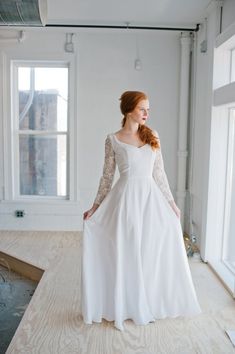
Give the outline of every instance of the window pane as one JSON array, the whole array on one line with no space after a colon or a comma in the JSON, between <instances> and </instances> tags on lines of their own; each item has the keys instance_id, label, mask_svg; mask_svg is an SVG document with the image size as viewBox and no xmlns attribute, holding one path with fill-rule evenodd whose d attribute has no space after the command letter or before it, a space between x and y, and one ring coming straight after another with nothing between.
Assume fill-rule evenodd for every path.
<instances>
[{"instance_id":1,"label":"window pane","mask_svg":"<svg viewBox=\"0 0 235 354\"><path fill-rule=\"evenodd\" d=\"M18 84L19 106L19 129L22 130L28 129L35 130L44 130L67 131L68 80L68 68L55 68L33 67L18 67Z\"/></svg>"},{"instance_id":2,"label":"window pane","mask_svg":"<svg viewBox=\"0 0 235 354\"><path fill-rule=\"evenodd\" d=\"M20 194L23 195L57 196L66 196L67 194L66 157L67 153L66 144L66 135L50 136L20 135L19 145L20 159Z\"/></svg>"},{"instance_id":3,"label":"window pane","mask_svg":"<svg viewBox=\"0 0 235 354\"><path fill-rule=\"evenodd\" d=\"M226 238L225 250L226 250L225 254L225 258L230 264L234 266L234 271L235 269L235 140L234 142L235 136L235 132L233 129L233 153L231 157L231 161L227 162L232 165L231 174L227 176L231 181L231 195L228 197L231 197L230 212L230 217L228 230L228 234ZM231 115L230 119L232 119L235 123L235 109L231 109Z\"/></svg>"},{"instance_id":4,"label":"window pane","mask_svg":"<svg viewBox=\"0 0 235 354\"><path fill-rule=\"evenodd\" d=\"M232 53L231 58L231 82L234 82L235 80L235 49L233 49L231 55Z\"/></svg>"}]
</instances>

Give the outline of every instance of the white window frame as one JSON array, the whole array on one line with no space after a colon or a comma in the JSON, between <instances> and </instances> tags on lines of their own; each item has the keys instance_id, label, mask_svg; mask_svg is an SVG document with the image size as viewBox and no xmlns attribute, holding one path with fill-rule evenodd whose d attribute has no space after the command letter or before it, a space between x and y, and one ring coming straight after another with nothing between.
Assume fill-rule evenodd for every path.
<instances>
[{"instance_id":1,"label":"white window frame","mask_svg":"<svg viewBox=\"0 0 235 354\"><path fill-rule=\"evenodd\" d=\"M69 199L69 163L70 165L69 156L69 110L67 110L68 127L67 132L58 132L42 131L24 131L27 135L42 136L55 135L57 136L66 134L67 150L67 165L66 196L49 196L27 195L20 195L19 184L20 177L19 172L19 136L24 134L19 131L19 121L18 80L18 67L31 67L64 68L68 68L68 87L69 89L69 67L68 63L63 62L45 61L47 62L35 61L17 61L13 60L11 64L12 70L11 69L12 79L12 119L13 129L12 134L13 160L13 197L15 200L30 199L43 200L48 199L52 200L63 199ZM68 89L68 97L70 93Z\"/></svg>"},{"instance_id":2,"label":"white window frame","mask_svg":"<svg viewBox=\"0 0 235 354\"><path fill-rule=\"evenodd\" d=\"M235 81L235 79L233 81L232 78L232 73L234 77L235 78L235 61L234 64L232 58L234 54L235 57L235 48L234 46L231 50L230 48L230 83Z\"/></svg>"},{"instance_id":3,"label":"white window frame","mask_svg":"<svg viewBox=\"0 0 235 354\"><path fill-rule=\"evenodd\" d=\"M231 190L232 186L231 181L232 162L231 157L234 143L232 133L232 127L234 130L234 121L231 117L231 109L235 109L235 82L231 82L231 52L235 46L235 24L228 30L217 37L214 52L213 102L212 109L211 134L209 180L206 229L205 257L211 266L221 279L224 284L235 299L235 269L224 259L226 243L228 239L229 225L230 220Z\"/></svg>"},{"instance_id":4,"label":"white window frame","mask_svg":"<svg viewBox=\"0 0 235 354\"><path fill-rule=\"evenodd\" d=\"M7 134L4 138L4 185L5 185L3 202L16 202L21 201L25 203L60 203L76 202L77 197L75 193L75 187L76 175L75 162L76 158L75 153L75 134L76 128L74 116L75 116L75 99L74 95L75 87L75 63L74 59L68 60L68 58L64 58L60 60L52 58L23 58L8 58L4 54L3 56L5 71L4 83L5 89L3 94L5 102L3 114L4 116L4 130ZM19 165L18 138L18 133L15 128L18 123L17 119L18 115L17 109L18 103L13 101L17 96L18 87L16 71L18 66L51 67L68 67L68 118L67 141L67 154L68 158L67 165L67 197L53 196L28 196L19 194L19 174L16 170Z\"/></svg>"}]
</instances>

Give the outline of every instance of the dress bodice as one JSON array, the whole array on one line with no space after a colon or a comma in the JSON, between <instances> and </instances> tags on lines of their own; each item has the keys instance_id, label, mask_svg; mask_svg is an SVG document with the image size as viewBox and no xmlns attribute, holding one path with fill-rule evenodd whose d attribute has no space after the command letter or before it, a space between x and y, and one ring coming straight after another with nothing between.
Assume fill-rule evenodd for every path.
<instances>
[{"instance_id":1,"label":"dress bodice","mask_svg":"<svg viewBox=\"0 0 235 354\"><path fill-rule=\"evenodd\" d=\"M115 153L115 157L119 172L121 177L125 176L128 177L151 177L153 169L154 164L155 154L149 144L146 144L140 147L137 147L133 145L122 142L118 140L115 134L111 134L110 137L112 142L112 146Z\"/></svg>"},{"instance_id":2,"label":"dress bodice","mask_svg":"<svg viewBox=\"0 0 235 354\"><path fill-rule=\"evenodd\" d=\"M154 151L148 143L140 147L125 143L119 140L113 132L107 135L105 142L105 156L102 177L101 175L98 191L94 203L100 204L111 189L116 166L118 167L120 178L125 177L129 178L134 177L151 177L153 178L168 201L174 200L169 185L165 170L161 151L161 147ZM158 135L156 131L154 132Z\"/></svg>"}]
</instances>

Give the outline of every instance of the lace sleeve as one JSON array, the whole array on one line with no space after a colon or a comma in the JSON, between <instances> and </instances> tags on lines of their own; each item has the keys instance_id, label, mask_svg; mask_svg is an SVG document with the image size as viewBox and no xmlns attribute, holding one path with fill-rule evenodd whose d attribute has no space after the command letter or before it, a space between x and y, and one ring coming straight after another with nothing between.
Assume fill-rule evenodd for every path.
<instances>
[{"instance_id":1,"label":"lace sleeve","mask_svg":"<svg viewBox=\"0 0 235 354\"><path fill-rule=\"evenodd\" d=\"M111 189L113 181L113 179L116 167L115 155L109 135L107 135L105 142L105 155L103 169L103 174L100 180L97 194L94 201L95 204L100 204Z\"/></svg>"},{"instance_id":2,"label":"lace sleeve","mask_svg":"<svg viewBox=\"0 0 235 354\"><path fill-rule=\"evenodd\" d=\"M174 200L173 196L170 189L166 173L164 168L164 164L161 150L161 146L160 148L158 148L156 152L156 156L153 169L153 176L155 181L159 187L165 197L168 201ZM154 130L155 135L159 138L159 136L157 132L155 131Z\"/></svg>"}]
</instances>

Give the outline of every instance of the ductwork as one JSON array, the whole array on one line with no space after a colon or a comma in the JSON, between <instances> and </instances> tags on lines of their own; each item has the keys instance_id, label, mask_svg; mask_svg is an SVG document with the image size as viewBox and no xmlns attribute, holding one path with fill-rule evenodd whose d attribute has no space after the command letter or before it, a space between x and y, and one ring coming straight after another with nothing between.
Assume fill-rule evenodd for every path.
<instances>
[{"instance_id":1,"label":"ductwork","mask_svg":"<svg viewBox=\"0 0 235 354\"><path fill-rule=\"evenodd\" d=\"M0 0L0 25L13 26L45 26L47 18L47 0Z\"/></svg>"}]
</instances>

